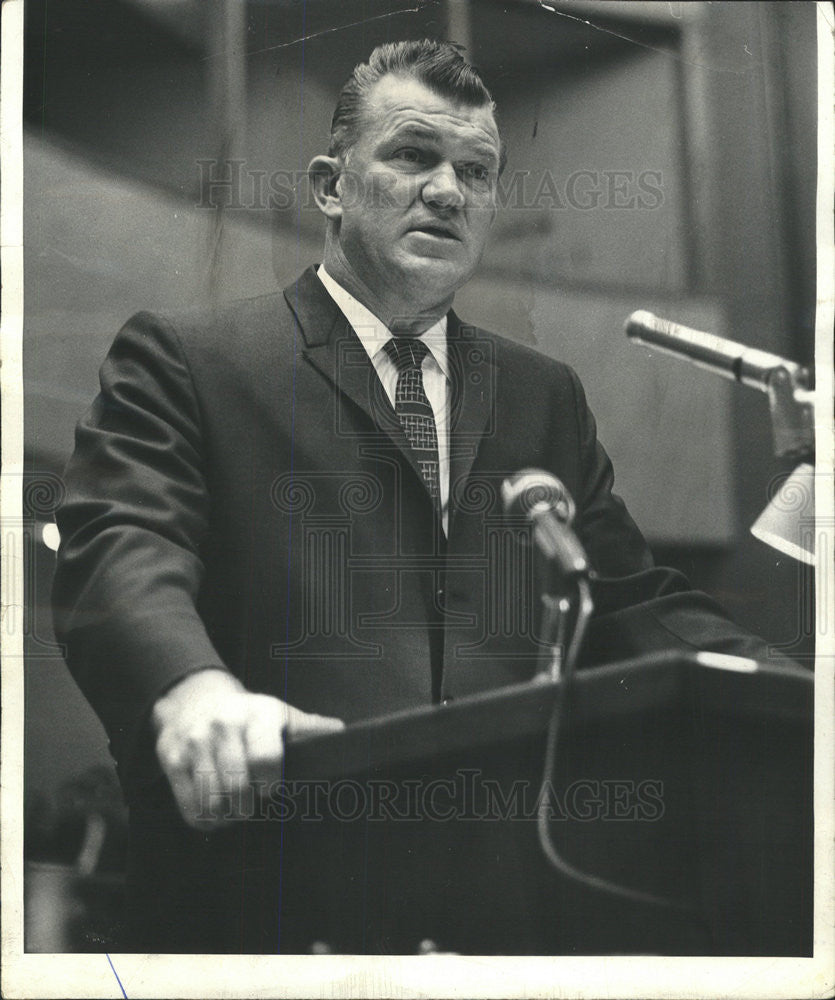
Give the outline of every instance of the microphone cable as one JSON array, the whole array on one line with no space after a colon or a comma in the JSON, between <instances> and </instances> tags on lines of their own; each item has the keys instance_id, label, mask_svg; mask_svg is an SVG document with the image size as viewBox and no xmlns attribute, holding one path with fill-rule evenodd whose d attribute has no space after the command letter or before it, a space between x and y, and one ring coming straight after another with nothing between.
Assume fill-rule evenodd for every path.
<instances>
[{"instance_id":1,"label":"microphone cable","mask_svg":"<svg viewBox=\"0 0 835 1000\"><path fill-rule=\"evenodd\" d=\"M572 883L635 903L650 906L661 911L674 913L701 926L712 946L714 942L713 933L704 916L696 907L619 884L601 876L582 871L562 856L552 838L548 812L548 791L553 788L559 742L567 717L567 709L573 689L573 678L577 659L593 608L588 580L580 577L577 581L579 601L576 626L565 657L563 675L556 687L554 703L548 725L542 783L537 813L537 830L540 847L546 859L553 869Z\"/></svg>"}]
</instances>

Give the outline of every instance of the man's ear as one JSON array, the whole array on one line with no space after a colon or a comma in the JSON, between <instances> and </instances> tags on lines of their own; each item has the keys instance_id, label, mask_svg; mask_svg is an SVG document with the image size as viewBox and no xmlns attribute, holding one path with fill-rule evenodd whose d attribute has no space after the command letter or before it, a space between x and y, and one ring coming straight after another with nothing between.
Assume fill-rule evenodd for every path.
<instances>
[{"instance_id":1,"label":"man's ear","mask_svg":"<svg viewBox=\"0 0 835 1000\"><path fill-rule=\"evenodd\" d=\"M342 170L342 163L338 158L324 155L318 155L311 160L308 169L308 174L317 206L324 215L333 221L341 218L342 211L341 198L337 182Z\"/></svg>"}]
</instances>

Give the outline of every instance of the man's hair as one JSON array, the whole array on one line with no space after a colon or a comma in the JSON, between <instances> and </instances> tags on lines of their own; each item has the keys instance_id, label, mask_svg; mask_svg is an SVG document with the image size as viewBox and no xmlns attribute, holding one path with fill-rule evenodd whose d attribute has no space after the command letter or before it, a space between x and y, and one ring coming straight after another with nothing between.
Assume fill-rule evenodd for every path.
<instances>
[{"instance_id":1,"label":"man's hair","mask_svg":"<svg viewBox=\"0 0 835 1000\"><path fill-rule=\"evenodd\" d=\"M342 88L332 117L329 155L344 157L358 139L362 124L362 117L368 92L382 78L388 74L406 76L417 80L441 96L474 107L490 106L492 111L495 107L491 96L476 69L463 58L454 44L429 39L384 43L372 51L367 62L358 64Z\"/></svg>"}]
</instances>

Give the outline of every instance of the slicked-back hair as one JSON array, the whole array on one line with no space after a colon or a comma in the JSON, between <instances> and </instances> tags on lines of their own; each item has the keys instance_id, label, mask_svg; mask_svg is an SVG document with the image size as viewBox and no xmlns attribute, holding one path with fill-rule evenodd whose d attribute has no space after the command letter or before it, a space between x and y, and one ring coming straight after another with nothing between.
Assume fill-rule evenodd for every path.
<instances>
[{"instance_id":1,"label":"slicked-back hair","mask_svg":"<svg viewBox=\"0 0 835 1000\"><path fill-rule=\"evenodd\" d=\"M428 39L384 43L372 51L367 62L358 64L342 88L332 118L329 155L344 158L359 137L366 98L372 87L387 74L399 75L417 80L441 96L472 107L495 106L491 96L476 69L467 62L454 44Z\"/></svg>"}]
</instances>

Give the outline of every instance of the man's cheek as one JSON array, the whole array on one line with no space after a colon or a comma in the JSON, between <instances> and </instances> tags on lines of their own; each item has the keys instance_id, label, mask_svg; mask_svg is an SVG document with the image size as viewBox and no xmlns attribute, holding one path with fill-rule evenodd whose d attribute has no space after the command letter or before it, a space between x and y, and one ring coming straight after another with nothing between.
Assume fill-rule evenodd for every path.
<instances>
[{"instance_id":1,"label":"man's cheek","mask_svg":"<svg viewBox=\"0 0 835 1000\"><path fill-rule=\"evenodd\" d=\"M474 206L470 214L471 224L471 229L476 235L479 242L483 245L487 240L497 215L496 205L486 204L482 206Z\"/></svg>"},{"instance_id":2,"label":"man's cheek","mask_svg":"<svg viewBox=\"0 0 835 1000\"><path fill-rule=\"evenodd\" d=\"M370 209L388 209L398 207L404 208L411 204L418 192L418 186L415 180L411 178L403 178L390 173L374 175L372 183L368 185L365 208Z\"/></svg>"},{"instance_id":3,"label":"man's cheek","mask_svg":"<svg viewBox=\"0 0 835 1000\"><path fill-rule=\"evenodd\" d=\"M486 222L487 227L491 226L497 215L498 208L494 192L491 190L476 195L474 199L474 208Z\"/></svg>"}]
</instances>

